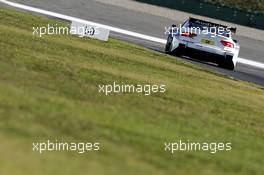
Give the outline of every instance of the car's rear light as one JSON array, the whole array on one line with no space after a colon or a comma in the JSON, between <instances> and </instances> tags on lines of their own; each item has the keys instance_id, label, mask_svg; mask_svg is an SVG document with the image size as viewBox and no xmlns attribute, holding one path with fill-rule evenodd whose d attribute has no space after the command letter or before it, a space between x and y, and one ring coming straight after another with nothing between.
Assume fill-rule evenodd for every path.
<instances>
[{"instance_id":1,"label":"car's rear light","mask_svg":"<svg viewBox=\"0 0 264 175\"><path fill-rule=\"evenodd\" d=\"M190 33L186 32L185 33L181 33L181 36L188 37L190 36Z\"/></svg>"},{"instance_id":2,"label":"car's rear light","mask_svg":"<svg viewBox=\"0 0 264 175\"><path fill-rule=\"evenodd\" d=\"M221 40L221 43L226 47L234 48L234 44L231 42L223 40Z\"/></svg>"},{"instance_id":3,"label":"car's rear light","mask_svg":"<svg viewBox=\"0 0 264 175\"><path fill-rule=\"evenodd\" d=\"M180 34L182 35L180 36L189 37L194 37L198 35L194 33L185 32Z\"/></svg>"}]
</instances>

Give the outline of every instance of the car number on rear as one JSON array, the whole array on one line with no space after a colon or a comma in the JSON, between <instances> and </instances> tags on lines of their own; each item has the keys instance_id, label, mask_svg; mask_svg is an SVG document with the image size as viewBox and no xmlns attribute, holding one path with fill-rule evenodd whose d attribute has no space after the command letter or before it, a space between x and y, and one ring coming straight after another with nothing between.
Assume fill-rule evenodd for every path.
<instances>
[{"instance_id":1,"label":"car number on rear","mask_svg":"<svg viewBox=\"0 0 264 175\"><path fill-rule=\"evenodd\" d=\"M201 42L202 44L215 45L214 41L206 39L202 39Z\"/></svg>"}]
</instances>

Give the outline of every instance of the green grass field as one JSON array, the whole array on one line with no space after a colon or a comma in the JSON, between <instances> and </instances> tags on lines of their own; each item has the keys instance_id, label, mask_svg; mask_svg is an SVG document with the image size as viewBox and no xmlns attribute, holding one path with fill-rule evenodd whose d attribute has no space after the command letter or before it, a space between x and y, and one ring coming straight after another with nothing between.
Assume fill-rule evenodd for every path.
<instances>
[{"instance_id":1,"label":"green grass field","mask_svg":"<svg viewBox=\"0 0 264 175\"><path fill-rule=\"evenodd\" d=\"M57 174L127 175L264 175L264 91L258 86L244 82L233 80L191 64L144 48L113 39L106 42L63 35L59 36L45 36L41 38L33 35L32 27L50 24L69 25L63 22L1 8L0 13L0 175L23 175L34 174L38 175ZM74 152L45 152L41 154L32 151L32 143L56 139L65 142L101 142L100 151L81 154ZM138 84L165 84L167 88L166 93L147 96L140 94L111 94L106 96L98 92L98 84L111 84L115 81L119 83ZM164 151L164 142L175 142L180 140L198 142L232 142L232 150L227 152L219 152L215 154L196 151L169 153Z\"/></svg>"}]
</instances>

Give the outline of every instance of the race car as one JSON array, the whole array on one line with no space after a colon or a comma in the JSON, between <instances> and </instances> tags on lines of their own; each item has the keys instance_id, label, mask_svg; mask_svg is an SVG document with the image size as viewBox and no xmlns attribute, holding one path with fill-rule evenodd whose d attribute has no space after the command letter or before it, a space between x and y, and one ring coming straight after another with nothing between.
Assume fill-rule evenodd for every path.
<instances>
[{"instance_id":1,"label":"race car","mask_svg":"<svg viewBox=\"0 0 264 175\"><path fill-rule=\"evenodd\" d=\"M191 57L197 58L218 64L220 67L231 70L234 70L237 62L240 49L239 43L231 37L236 33L236 28L234 28L194 18L190 18L177 28L176 24L171 26L167 41L165 48L165 52L171 54L178 56L182 56L183 55Z\"/></svg>"}]
</instances>

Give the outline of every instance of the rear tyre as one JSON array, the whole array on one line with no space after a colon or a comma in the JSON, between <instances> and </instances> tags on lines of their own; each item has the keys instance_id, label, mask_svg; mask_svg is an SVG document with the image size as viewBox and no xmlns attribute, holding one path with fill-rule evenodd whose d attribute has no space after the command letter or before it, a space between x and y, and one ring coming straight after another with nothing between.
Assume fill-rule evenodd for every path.
<instances>
[{"instance_id":1,"label":"rear tyre","mask_svg":"<svg viewBox=\"0 0 264 175\"><path fill-rule=\"evenodd\" d=\"M232 59L231 61L227 61L225 64L225 68L229 70L234 70L235 67L233 61L232 63Z\"/></svg>"},{"instance_id":2,"label":"rear tyre","mask_svg":"<svg viewBox=\"0 0 264 175\"><path fill-rule=\"evenodd\" d=\"M230 56L226 56L225 60L221 63L219 65L220 67L230 70L234 70L235 67L233 62L232 59L234 57Z\"/></svg>"},{"instance_id":3,"label":"rear tyre","mask_svg":"<svg viewBox=\"0 0 264 175\"><path fill-rule=\"evenodd\" d=\"M169 54L171 54L171 47L173 38L170 34L167 39L167 42L165 48L165 52Z\"/></svg>"}]
</instances>

